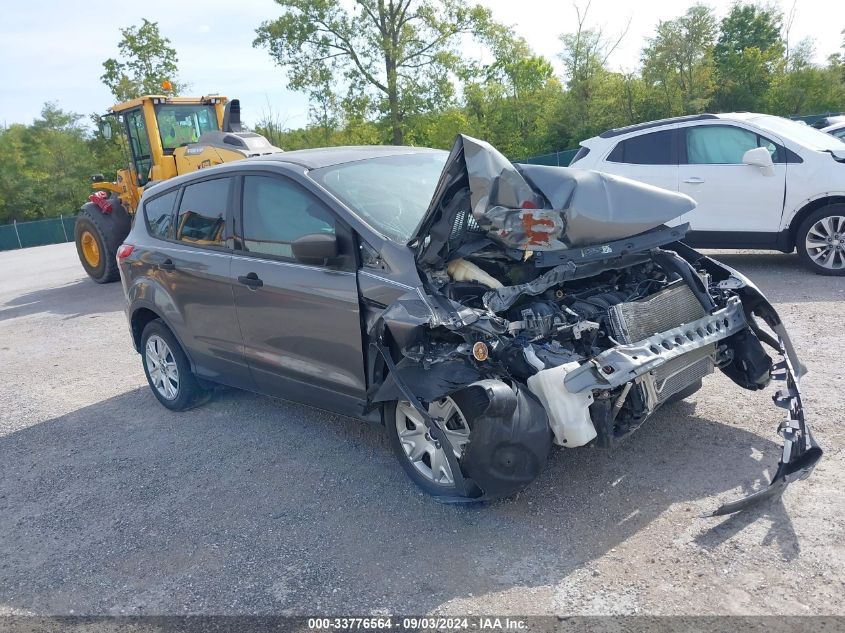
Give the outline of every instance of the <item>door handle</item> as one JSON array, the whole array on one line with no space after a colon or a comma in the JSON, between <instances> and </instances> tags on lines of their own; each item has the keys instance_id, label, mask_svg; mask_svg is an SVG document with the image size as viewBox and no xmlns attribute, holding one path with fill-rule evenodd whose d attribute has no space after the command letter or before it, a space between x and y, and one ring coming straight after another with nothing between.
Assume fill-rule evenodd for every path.
<instances>
[{"instance_id":1,"label":"door handle","mask_svg":"<svg viewBox=\"0 0 845 633\"><path fill-rule=\"evenodd\" d=\"M702 184L704 183L704 179L699 177L691 177L684 180L684 182L688 184Z\"/></svg>"},{"instance_id":2,"label":"door handle","mask_svg":"<svg viewBox=\"0 0 845 633\"><path fill-rule=\"evenodd\" d=\"M167 271L171 271L175 270L175 265L172 260L168 258L159 264L159 269Z\"/></svg>"},{"instance_id":3,"label":"door handle","mask_svg":"<svg viewBox=\"0 0 845 633\"><path fill-rule=\"evenodd\" d=\"M243 284L253 289L255 289L263 286L263 282L255 272L251 272L244 276L238 276L238 281Z\"/></svg>"}]
</instances>

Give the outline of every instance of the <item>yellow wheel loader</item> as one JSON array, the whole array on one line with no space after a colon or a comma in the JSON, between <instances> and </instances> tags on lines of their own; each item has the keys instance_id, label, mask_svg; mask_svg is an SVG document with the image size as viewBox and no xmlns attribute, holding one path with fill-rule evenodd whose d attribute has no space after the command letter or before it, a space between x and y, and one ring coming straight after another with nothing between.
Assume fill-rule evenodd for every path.
<instances>
[{"instance_id":1,"label":"yellow wheel loader","mask_svg":"<svg viewBox=\"0 0 845 633\"><path fill-rule=\"evenodd\" d=\"M240 122L240 105L238 100L219 96L195 97L175 97L160 95L148 95L113 106L101 120L101 132L109 139L113 132L111 120L117 121L126 140L129 162L128 167L117 171L117 182L106 182L102 176L94 176L92 186L96 191L78 214L75 225L75 241L80 261L90 277L99 284L117 281L119 275L115 257L118 248L128 234L144 188L154 183L199 169L223 163L282 151L261 135L244 131Z\"/></svg>"}]
</instances>

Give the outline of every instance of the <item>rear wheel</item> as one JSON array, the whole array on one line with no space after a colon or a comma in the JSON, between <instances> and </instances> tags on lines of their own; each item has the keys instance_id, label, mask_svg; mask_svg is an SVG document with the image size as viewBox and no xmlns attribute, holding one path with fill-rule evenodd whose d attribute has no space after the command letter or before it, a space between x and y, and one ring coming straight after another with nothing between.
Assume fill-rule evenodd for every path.
<instances>
[{"instance_id":1,"label":"rear wheel","mask_svg":"<svg viewBox=\"0 0 845 633\"><path fill-rule=\"evenodd\" d=\"M149 384L156 398L167 408L176 411L181 411L194 407L205 399L209 392L202 387L192 371L186 355L170 330L159 318L145 325L141 339L141 351L144 370Z\"/></svg>"},{"instance_id":2,"label":"rear wheel","mask_svg":"<svg viewBox=\"0 0 845 633\"><path fill-rule=\"evenodd\" d=\"M800 226L796 235L796 245L799 255L806 266L818 274L833 276L840 276L845 275L845 204L832 204L817 210L809 215Z\"/></svg>"},{"instance_id":3,"label":"rear wheel","mask_svg":"<svg viewBox=\"0 0 845 633\"><path fill-rule=\"evenodd\" d=\"M75 243L80 261L87 274L97 283L107 283L115 281L120 277L116 261L117 249L129 233L131 222L129 215L116 200L112 200L113 210L110 214L105 214L93 203L85 204L76 219L75 228Z\"/></svg>"}]
</instances>

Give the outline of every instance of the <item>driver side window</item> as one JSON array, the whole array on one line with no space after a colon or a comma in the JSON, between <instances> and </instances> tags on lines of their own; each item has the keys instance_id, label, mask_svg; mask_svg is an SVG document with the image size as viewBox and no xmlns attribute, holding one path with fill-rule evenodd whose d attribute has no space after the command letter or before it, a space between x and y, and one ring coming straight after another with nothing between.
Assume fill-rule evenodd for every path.
<instances>
[{"instance_id":1,"label":"driver side window","mask_svg":"<svg viewBox=\"0 0 845 633\"><path fill-rule=\"evenodd\" d=\"M243 190L243 245L245 250L252 253L268 255L289 260L294 260L291 245L296 239L309 234L321 233L334 235L336 231L333 215L324 204L298 184L280 177L264 176L245 176Z\"/></svg>"}]
</instances>

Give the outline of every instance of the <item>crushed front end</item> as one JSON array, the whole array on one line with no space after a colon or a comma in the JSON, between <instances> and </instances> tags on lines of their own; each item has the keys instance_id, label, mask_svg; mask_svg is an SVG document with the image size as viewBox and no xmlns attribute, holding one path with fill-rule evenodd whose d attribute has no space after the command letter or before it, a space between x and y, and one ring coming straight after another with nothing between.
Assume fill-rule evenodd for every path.
<instances>
[{"instance_id":1,"label":"crushed front end","mask_svg":"<svg viewBox=\"0 0 845 633\"><path fill-rule=\"evenodd\" d=\"M417 238L409 246L414 250L421 284L380 313L369 332L372 349L384 366L370 396L372 405L402 399L418 410L434 439L443 446L455 482L453 499L496 498L519 490L540 474L552 442L569 449L589 445L611 448L644 423L659 407L695 393L705 377L717 368L743 389L766 389L772 379L783 382L773 399L788 412L778 429L784 440L782 459L769 487L745 499L719 508L715 514L734 512L781 491L788 482L808 476L822 455L804 418L798 382L804 371L774 308L751 282L734 270L682 244L687 225L670 227L663 224L692 209L695 203L686 196L600 173L549 167L514 166L487 144L461 135L453 149ZM425 404L449 396L473 419L469 441L453 447L448 426ZM764 344L778 357L774 363Z\"/></svg>"}]
</instances>

